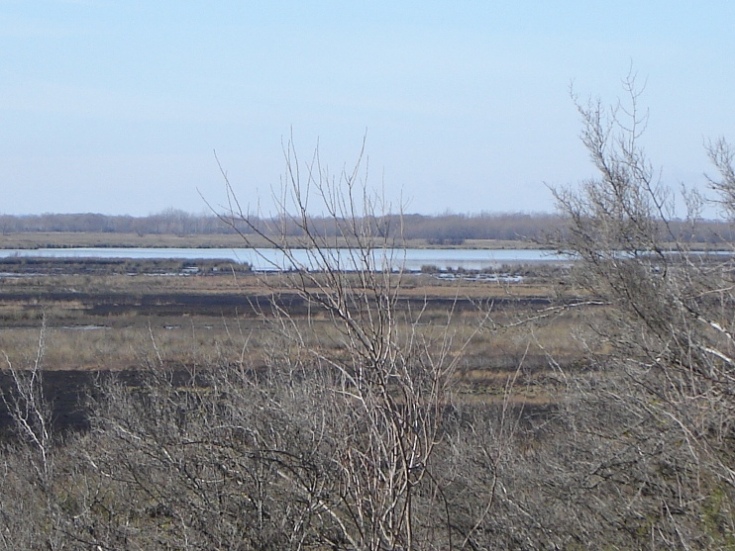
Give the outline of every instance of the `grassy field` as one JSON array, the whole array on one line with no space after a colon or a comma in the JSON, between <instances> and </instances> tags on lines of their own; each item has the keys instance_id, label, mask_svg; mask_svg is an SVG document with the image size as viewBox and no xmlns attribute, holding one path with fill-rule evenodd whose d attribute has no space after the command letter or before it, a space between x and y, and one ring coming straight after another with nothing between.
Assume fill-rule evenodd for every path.
<instances>
[{"instance_id":1,"label":"grassy field","mask_svg":"<svg viewBox=\"0 0 735 551\"><path fill-rule=\"evenodd\" d=\"M17 233L0 234L0 249L73 248L77 247L166 248L236 248L249 246L266 247L271 246L264 238L257 236L249 236L245 241L242 236L231 234L183 235L161 234L62 232L21 232ZM538 244L526 241L510 240L468 239L460 245L444 245L430 244L424 239L412 239L396 244L408 248L457 248L480 249L517 249L538 248ZM335 244L342 247L350 246L344 239L336 239ZM298 245L298 239L294 238L288 241L290 245Z\"/></svg>"},{"instance_id":2,"label":"grassy field","mask_svg":"<svg viewBox=\"0 0 735 551\"><path fill-rule=\"evenodd\" d=\"M216 263L204 264L199 274L184 274L177 263L154 261L81 263L48 261L33 266L30 273L8 274L0 279L0 348L14 368L30 367L37 356L40 332L44 330L43 368L49 371L121 371L168 365L184 369L228 365L265 367L275 353L283 353L283 313L312 341L304 345L340 350L345 338L324 313L304 303L291 292L286 275L239 272ZM553 401L555 376L550 365L575 366L584 358L590 323L597 313L593 308L562 310L559 305L580 297L561 297L563 272L547 271L512 284L463 280L445 281L428 274L405 274L399 284L399 300L409 312L423 311L414 329L427 339L466 343L459 358L458 387L467 400L489 400L502 397L513 380L517 399L543 403ZM285 305L285 311L277 314L278 305Z\"/></svg>"}]
</instances>

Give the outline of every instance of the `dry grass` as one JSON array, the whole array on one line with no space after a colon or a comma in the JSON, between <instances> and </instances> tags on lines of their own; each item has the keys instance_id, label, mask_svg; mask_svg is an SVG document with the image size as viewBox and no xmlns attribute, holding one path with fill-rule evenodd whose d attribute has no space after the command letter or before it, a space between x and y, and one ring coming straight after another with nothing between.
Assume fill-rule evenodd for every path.
<instances>
[{"instance_id":1,"label":"dry grass","mask_svg":"<svg viewBox=\"0 0 735 551\"><path fill-rule=\"evenodd\" d=\"M21 233L0 234L0 249L72 248L77 247L142 247L165 248L239 248L247 246L260 247L272 246L265 238L258 236L247 236L247 244L243 242L243 237L235 234L197 234L185 235L163 234L109 233L83 232L19 232ZM527 241L511 240L471 239L458 246L428 245L426 239L408 239L395 245L408 248L455 248L478 249L518 249L537 248L538 245ZM333 245L346 248L350 244L344 239L336 238ZM299 246L299 238L286 239L289 246Z\"/></svg>"},{"instance_id":2,"label":"dry grass","mask_svg":"<svg viewBox=\"0 0 735 551\"><path fill-rule=\"evenodd\" d=\"M298 357L305 349L336 355L345 345L345 337L322 311L314 310L309 317L299 314L293 315L294 328L303 336L302 346L295 346L282 336L283 326L270 308L259 310L244 306L238 313L218 314L185 309L179 316L166 313L165 297L208 297L227 296L264 297L289 291L289 275L232 274L227 275L178 277L107 275L72 275L5 278L0 285L0 349L6 353L15 367L32 366L42 325L46 325L44 368L50 370L119 370L160 365L192 366L235 365L265 366L279 356ZM556 312L549 305L559 292L554 280L532 279L520 284L438 280L427 274L404 275L400 284L400 298L413 301L409 318L424 309L415 327L401 326L402 339L412 334L435 347L450 338L454 349L463 342L457 370L459 397L470 402L492 402L509 399L542 405L555 401L554 361L565 369L574 369L589 352L594 336L590 329L599 311L592 308ZM118 297L133 297L137 304L148 303L114 315L94 314L94 306Z\"/></svg>"}]
</instances>

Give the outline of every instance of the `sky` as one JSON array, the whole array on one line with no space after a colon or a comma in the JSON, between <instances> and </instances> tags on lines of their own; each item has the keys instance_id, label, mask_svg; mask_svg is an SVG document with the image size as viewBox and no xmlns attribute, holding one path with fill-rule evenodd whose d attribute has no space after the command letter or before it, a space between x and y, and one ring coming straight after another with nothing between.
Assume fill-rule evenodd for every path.
<instances>
[{"instance_id":1,"label":"sky","mask_svg":"<svg viewBox=\"0 0 735 551\"><path fill-rule=\"evenodd\" d=\"M300 160L308 160L318 146L321 160L335 176L355 162L365 141L362 178L393 205L411 213L554 212L550 187L576 185L596 174L580 141L581 123L569 91L613 105L625 94L620 82L632 68L645 88L641 102L650 112L643 142L650 159L666 186L702 186L710 169L704 144L722 136L735 140L735 3L730 0L623 0L403 1L303 0L297 1L101 0L0 0L0 214L24 214L92 212L141 216L173 208L199 214L224 203L226 194L217 158L245 209L270 212L285 170L284 147L291 139Z\"/></svg>"}]
</instances>

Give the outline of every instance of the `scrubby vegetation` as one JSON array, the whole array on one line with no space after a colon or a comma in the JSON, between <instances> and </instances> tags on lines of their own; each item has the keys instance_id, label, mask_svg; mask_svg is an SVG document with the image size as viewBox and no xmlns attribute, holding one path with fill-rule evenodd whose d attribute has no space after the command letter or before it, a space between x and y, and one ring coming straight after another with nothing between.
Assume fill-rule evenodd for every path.
<instances>
[{"instance_id":1,"label":"scrubby vegetation","mask_svg":"<svg viewBox=\"0 0 735 551\"><path fill-rule=\"evenodd\" d=\"M334 179L315 157L304 167L288 149L285 202L278 218L295 231L274 232L240 210L234 194L220 220L246 241L254 236L281 250L297 269L282 274L176 278L184 285L212 285L207 294L217 295L228 282L237 281L251 308L221 315L229 346L198 346L202 318L191 317L192 357L185 361L183 340L170 339L148 319L136 341L138 369L91 380L86 400L87 424L82 431L57 431L44 380L60 311L39 312L33 354L14 349L7 353L3 401L13 432L3 443L0 479L0 543L11 549L311 549L315 550L546 549L732 549L735 545L735 504L733 255L693 252L670 219L671 193L658 184L638 142L641 123L634 80L627 81L631 106L610 112L596 103L578 105L584 124L583 140L601 176L580 188L555 190L563 226L552 244L577 256L574 268L521 284L436 280L430 273L409 275L387 270L386 255L400 254L401 237L375 227L391 210L368 192L358 165ZM708 147L719 176L711 181L728 224L735 216L735 156L723 140ZM318 199L334 231L325 232L306 206ZM10 319L31 304L7 297L0 313ZM688 194L689 226L696 232L701 197ZM71 318L85 321L96 314L81 301ZM312 256L304 265L292 254L292 246L306 247ZM119 275L88 279L101 289ZM362 271L342 271L345 253ZM354 245L347 251L332 248L336 237ZM151 305L150 315L162 315L163 302ZM112 324L124 315L106 313Z\"/></svg>"}]
</instances>

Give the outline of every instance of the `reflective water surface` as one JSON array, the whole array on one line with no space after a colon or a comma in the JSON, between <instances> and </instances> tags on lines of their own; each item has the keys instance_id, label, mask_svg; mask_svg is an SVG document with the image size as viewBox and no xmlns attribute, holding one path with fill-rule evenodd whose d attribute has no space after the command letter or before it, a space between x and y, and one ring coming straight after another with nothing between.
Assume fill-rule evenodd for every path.
<instances>
[{"instance_id":1,"label":"reflective water surface","mask_svg":"<svg viewBox=\"0 0 735 551\"><path fill-rule=\"evenodd\" d=\"M368 258L353 249L326 249L321 256L316 251L304 249L293 249L291 259L276 249L258 248L54 248L50 249L12 249L0 250L0 258L16 257L68 258L183 259L187 260L208 259L224 259L240 263L249 263L255 271L272 271L293 269L297 267L315 270L323 267L327 264L333 268L345 270L366 269L384 269L416 271L428 266L443 270L482 270L488 268L496 269L504 265L546 262L562 263L570 261L568 257L547 250L533 249L509 249L487 250L463 249L404 249L375 250Z\"/></svg>"}]
</instances>

